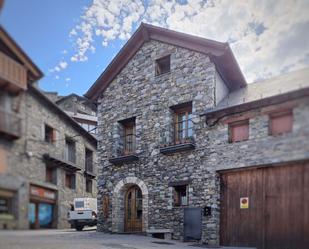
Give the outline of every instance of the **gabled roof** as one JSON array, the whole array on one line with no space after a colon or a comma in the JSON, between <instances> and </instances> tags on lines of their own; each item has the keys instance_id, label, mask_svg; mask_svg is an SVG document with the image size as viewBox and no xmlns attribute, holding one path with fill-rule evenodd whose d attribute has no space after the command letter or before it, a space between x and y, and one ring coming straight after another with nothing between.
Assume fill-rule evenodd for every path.
<instances>
[{"instance_id":1,"label":"gabled roof","mask_svg":"<svg viewBox=\"0 0 309 249\"><path fill-rule=\"evenodd\" d=\"M246 85L246 81L228 43L223 43L195 36L162 28L147 24L142 23L135 33L133 35L92 86L84 96L95 101L100 95L135 54L144 43L150 40L154 40L185 48L209 55L210 59L214 62L221 76L230 90L234 90Z\"/></svg>"},{"instance_id":2,"label":"gabled roof","mask_svg":"<svg viewBox=\"0 0 309 249\"><path fill-rule=\"evenodd\" d=\"M28 56L13 39L5 30L0 24L0 39L5 45L18 59L28 70L28 79L30 83L34 82L38 80L43 77L43 73L42 72L34 63Z\"/></svg>"},{"instance_id":3,"label":"gabled roof","mask_svg":"<svg viewBox=\"0 0 309 249\"><path fill-rule=\"evenodd\" d=\"M68 99L74 98L74 97L76 98L78 102L82 102L82 103L90 108L94 111L98 110L97 109L95 103L90 100L89 99L79 95L75 94L76 93L72 93L66 96L62 96L57 100L56 101L57 104L59 104Z\"/></svg>"}]
</instances>

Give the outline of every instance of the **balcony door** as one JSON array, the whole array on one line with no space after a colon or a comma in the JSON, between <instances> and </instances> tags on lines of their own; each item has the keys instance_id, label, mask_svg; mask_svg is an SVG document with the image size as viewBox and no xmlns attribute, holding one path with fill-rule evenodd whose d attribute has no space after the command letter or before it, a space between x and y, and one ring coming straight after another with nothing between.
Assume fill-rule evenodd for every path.
<instances>
[{"instance_id":1,"label":"balcony door","mask_svg":"<svg viewBox=\"0 0 309 249\"><path fill-rule=\"evenodd\" d=\"M142 230L142 193L139 187L135 185L135 186L129 188L125 195L125 232L141 232Z\"/></svg>"}]
</instances>

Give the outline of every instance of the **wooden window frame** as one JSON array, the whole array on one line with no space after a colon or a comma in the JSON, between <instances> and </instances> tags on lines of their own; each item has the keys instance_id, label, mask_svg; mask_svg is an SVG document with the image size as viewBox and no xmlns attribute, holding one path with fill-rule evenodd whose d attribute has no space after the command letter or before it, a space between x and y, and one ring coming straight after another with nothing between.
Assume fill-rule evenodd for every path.
<instances>
[{"instance_id":1,"label":"wooden window frame","mask_svg":"<svg viewBox=\"0 0 309 249\"><path fill-rule=\"evenodd\" d=\"M176 207L188 206L189 204L189 197L188 190L189 186L187 185L176 185L178 186L173 186L173 206ZM185 188L185 193L186 193L185 197L186 199L186 203L184 203L182 202L182 198L183 188Z\"/></svg>"},{"instance_id":2,"label":"wooden window frame","mask_svg":"<svg viewBox=\"0 0 309 249\"><path fill-rule=\"evenodd\" d=\"M56 186L57 182L57 175L56 168L55 168L52 166L46 165L45 172L45 181L49 183L55 184ZM51 179L49 179L49 175L50 173L51 175ZM48 172L49 170L49 173Z\"/></svg>"},{"instance_id":3,"label":"wooden window frame","mask_svg":"<svg viewBox=\"0 0 309 249\"><path fill-rule=\"evenodd\" d=\"M237 121L229 123L228 124L228 142L230 143L234 143L243 142L249 140L250 134L250 124L249 119L246 119ZM243 125L247 125L248 129L248 131L247 138L240 140L234 140L233 129L238 126L242 126Z\"/></svg>"},{"instance_id":4,"label":"wooden window frame","mask_svg":"<svg viewBox=\"0 0 309 249\"><path fill-rule=\"evenodd\" d=\"M164 56L163 56L155 60L155 76L159 76L170 72L171 70L171 55L169 54ZM163 63L168 63L168 68L167 70L163 70L163 73L162 71ZM167 60L168 62L164 61Z\"/></svg>"},{"instance_id":5,"label":"wooden window frame","mask_svg":"<svg viewBox=\"0 0 309 249\"><path fill-rule=\"evenodd\" d=\"M92 150L86 147L85 148L85 168L87 172L93 172L94 170L93 158L93 154L94 154ZM89 169L89 166L91 166L91 169ZM89 152L90 154L92 156L89 156ZM89 162L90 159L90 164Z\"/></svg>"},{"instance_id":6,"label":"wooden window frame","mask_svg":"<svg viewBox=\"0 0 309 249\"><path fill-rule=\"evenodd\" d=\"M268 130L268 134L271 136L278 136L290 133L293 131L293 114L293 110L286 110L284 111L283 111L275 113L270 113L269 115ZM272 123L274 118L282 117L283 116L287 116L287 115L291 116L291 121L290 130L278 133L273 131L273 128Z\"/></svg>"},{"instance_id":7,"label":"wooden window frame","mask_svg":"<svg viewBox=\"0 0 309 249\"><path fill-rule=\"evenodd\" d=\"M135 117L132 118L120 121L118 122L121 124L123 132L122 143L123 141L123 147L122 154L125 155L131 155L135 153L136 147L136 138L135 140L136 128Z\"/></svg>"},{"instance_id":8,"label":"wooden window frame","mask_svg":"<svg viewBox=\"0 0 309 249\"><path fill-rule=\"evenodd\" d=\"M70 162L75 164L76 162L76 141L74 141L74 140L67 137L65 139L65 152L66 158L64 159ZM74 152L70 152L69 146L70 146L71 143L72 145L73 150L72 148L72 151ZM74 154L69 154L72 153Z\"/></svg>"},{"instance_id":9,"label":"wooden window frame","mask_svg":"<svg viewBox=\"0 0 309 249\"><path fill-rule=\"evenodd\" d=\"M54 128L51 126L47 124L44 124L44 141L48 143L53 144L56 140L55 135L56 137L56 132ZM47 132L49 133L51 134L47 134Z\"/></svg>"},{"instance_id":10,"label":"wooden window frame","mask_svg":"<svg viewBox=\"0 0 309 249\"><path fill-rule=\"evenodd\" d=\"M75 190L76 188L76 175L75 173L66 171L65 174L65 187L69 188L70 189ZM68 181L68 177L69 179L69 184Z\"/></svg>"},{"instance_id":11,"label":"wooden window frame","mask_svg":"<svg viewBox=\"0 0 309 249\"><path fill-rule=\"evenodd\" d=\"M185 142L182 140L186 140L191 138L193 136L190 136L189 135L189 130L191 129L192 135L193 135L193 129L192 116L190 120L189 115L193 116L192 115L192 103L190 102L191 103L186 103L185 106L181 107L174 107L172 108L174 112L174 123L173 127L174 131L174 138L173 138L175 143L180 143ZM179 127L179 123L185 123L185 128L181 129L182 132L185 131L185 136L184 138L180 138L179 135L179 131L180 131ZM180 122L179 119L180 114L185 114L185 120ZM189 123L191 119L192 126L191 124L192 128L191 128L189 128Z\"/></svg>"},{"instance_id":12,"label":"wooden window frame","mask_svg":"<svg viewBox=\"0 0 309 249\"><path fill-rule=\"evenodd\" d=\"M93 182L92 179L86 177L85 182L86 192L88 193L92 193L93 186ZM90 186L88 184L90 181ZM90 187L90 189L88 188Z\"/></svg>"}]
</instances>

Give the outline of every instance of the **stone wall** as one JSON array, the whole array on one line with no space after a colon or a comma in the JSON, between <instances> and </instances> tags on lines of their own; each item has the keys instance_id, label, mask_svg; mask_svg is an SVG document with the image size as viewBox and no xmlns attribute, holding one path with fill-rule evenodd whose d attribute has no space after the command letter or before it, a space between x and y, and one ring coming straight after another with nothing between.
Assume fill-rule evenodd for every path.
<instances>
[{"instance_id":1,"label":"stone wall","mask_svg":"<svg viewBox=\"0 0 309 249\"><path fill-rule=\"evenodd\" d=\"M103 93L99 100L98 116L99 120L99 142L98 151L99 163L98 194L99 221L98 230L105 231L122 232L114 228L114 224L124 218L114 210L122 209L118 205L124 205L117 201L120 191L114 191L116 186L127 177L131 177L143 182L148 189L148 199L144 200L148 206L147 221L142 224L149 226L144 229L172 229L174 239L183 239L183 207L174 207L170 182L190 180L189 189L189 206L196 207L210 206L212 210L212 216L202 218L203 229L202 241L211 244L219 244L220 198L220 184L218 170L285 161L309 158L309 140L304 138L309 137L309 116L308 99L298 100L293 110L294 118L293 133L276 137L268 136L268 115L263 109L254 111L250 119L250 140L232 144L228 142L228 124L221 122L213 127L207 127L204 117L200 116L206 109L214 107L215 81L215 66L206 55L154 41L150 41L144 44L126 66ZM193 126L196 148L191 151L176 153L168 156L160 153L161 134L169 128L172 119L171 106L192 101ZM118 121L136 116L136 133L137 153L140 159L135 162L116 166L111 164L108 159L116 156L115 151L116 142L119 137ZM155 77L155 60L167 54L171 54L171 72ZM103 215L103 199L106 195L110 198L108 215Z\"/></svg>"},{"instance_id":2,"label":"stone wall","mask_svg":"<svg viewBox=\"0 0 309 249\"><path fill-rule=\"evenodd\" d=\"M85 189L85 178L84 174L85 166L85 146L94 152L94 162L96 162L96 149L95 144L86 138L69 123L62 118L59 114L49 108L48 105L29 90L22 95L21 100L19 114L22 119L22 137L14 141L9 141L5 139L0 139L0 145L6 152L7 162L8 166L5 174L0 175L1 181L0 188L11 189L23 193L23 198L19 198L17 202L20 214L16 213L15 217L20 224L15 228L27 229L29 225L28 219L29 185L33 184L52 189L57 191L57 206L56 210L57 228L65 228L69 227L67 220L67 214L74 197L96 197L96 180L93 180L93 189L92 193L87 193ZM76 173L76 189L70 189L65 186L65 172L63 168L57 167L57 185L45 182L46 161L42 158L45 152L63 159L66 136L71 137L76 141L76 165L83 170ZM48 143L44 141L44 123L56 129L56 141L52 144ZM19 185L13 188L5 179L15 179ZM96 166L94 170L96 173Z\"/></svg>"}]
</instances>

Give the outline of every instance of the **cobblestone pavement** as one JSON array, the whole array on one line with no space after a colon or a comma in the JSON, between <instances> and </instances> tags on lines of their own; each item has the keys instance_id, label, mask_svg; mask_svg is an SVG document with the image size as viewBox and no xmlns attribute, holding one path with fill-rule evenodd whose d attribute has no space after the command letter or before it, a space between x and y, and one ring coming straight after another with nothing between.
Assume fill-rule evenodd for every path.
<instances>
[{"instance_id":1,"label":"cobblestone pavement","mask_svg":"<svg viewBox=\"0 0 309 249\"><path fill-rule=\"evenodd\" d=\"M94 230L88 230L80 232L76 232L75 230L70 229L68 230L59 230L15 231L0 231L0 249L157 249L198 249L202 247L199 247L192 246L193 243L185 243L173 240L169 241L139 235L109 234L101 233Z\"/></svg>"}]
</instances>

